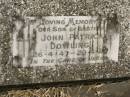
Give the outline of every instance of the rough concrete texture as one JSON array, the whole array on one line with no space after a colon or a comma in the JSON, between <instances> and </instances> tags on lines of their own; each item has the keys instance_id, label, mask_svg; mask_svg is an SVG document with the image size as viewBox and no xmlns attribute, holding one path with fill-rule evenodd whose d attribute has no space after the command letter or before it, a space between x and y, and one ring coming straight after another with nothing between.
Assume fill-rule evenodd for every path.
<instances>
[{"instance_id":1,"label":"rough concrete texture","mask_svg":"<svg viewBox=\"0 0 130 97\"><path fill-rule=\"evenodd\" d=\"M112 0L91 0L93 1L85 0L69 0L71 1L65 0L32 0L5 0L7 1L2 0L0 4L0 84L3 85L19 84L40 83L52 82L67 81L82 80L93 79L110 78L125 77L129 77L130 75L130 69L129 62L130 64L129 43L129 38L128 23L129 17L128 19L129 13L128 14L129 5L129 1L125 0L116 0L116 2ZM81 64L80 62L75 65L57 65L52 68L43 66L41 67L31 67L27 68L17 67L13 66L13 58L11 48L12 40L12 36L11 38L14 28L15 30L15 25L14 21L19 21L23 20L23 17L28 16L34 16L40 18L40 17L49 16L96 16L100 15L104 18L110 19L110 21L114 20L115 15L116 13L116 17L117 23L118 21L121 26L120 38L119 57L119 61L114 63L111 59L107 61L102 64ZM21 32L22 32L20 29L19 33L19 37L23 36ZM19 57L18 60L20 60Z\"/></svg>"}]
</instances>

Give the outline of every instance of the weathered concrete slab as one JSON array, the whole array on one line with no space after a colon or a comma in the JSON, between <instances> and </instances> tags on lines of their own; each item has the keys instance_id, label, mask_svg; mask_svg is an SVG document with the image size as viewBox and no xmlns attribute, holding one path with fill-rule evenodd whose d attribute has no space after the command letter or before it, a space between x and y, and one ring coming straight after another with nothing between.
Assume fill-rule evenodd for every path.
<instances>
[{"instance_id":1,"label":"weathered concrete slab","mask_svg":"<svg viewBox=\"0 0 130 97\"><path fill-rule=\"evenodd\" d=\"M130 46L129 39L129 33L128 20L129 20L127 11L128 2L124 1L124 3L117 1L118 3L110 1L108 2L103 2L100 4L97 0L97 3L91 2L73 1L56 1L58 0L50 1L43 0L35 1L29 0L28 2L20 0L21 1L7 1L6 2L2 1L0 9L0 73L0 84L3 85L26 84L35 83L45 83L52 82L71 81L81 80L96 79L111 78L124 77L130 77L130 72L129 65L130 61L129 46ZM75 48L68 47L63 49L63 44L66 45L81 44ZM114 5L115 10L114 13L111 9ZM105 9L106 4L109 5L108 9ZM57 20L59 24L54 24L55 20ZM91 10L95 6L97 8ZM39 29L39 25L41 26Z\"/></svg>"}]
</instances>

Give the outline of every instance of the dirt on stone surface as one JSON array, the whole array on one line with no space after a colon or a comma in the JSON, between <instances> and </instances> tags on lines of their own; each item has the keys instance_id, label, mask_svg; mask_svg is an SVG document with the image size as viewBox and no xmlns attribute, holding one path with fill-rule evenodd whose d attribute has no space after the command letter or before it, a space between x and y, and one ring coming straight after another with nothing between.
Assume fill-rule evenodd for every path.
<instances>
[{"instance_id":1,"label":"dirt on stone surface","mask_svg":"<svg viewBox=\"0 0 130 97\"><path fill-rule=\"evenodd\" d=\"M114 83L110 83L95 85L77 85L73 86L59 87L42 88L36 89L19 90L13 90L5 91L0 93L0 97L130 97L130 80L128 81L126 81Z\"/></svg>"}]
</instances>

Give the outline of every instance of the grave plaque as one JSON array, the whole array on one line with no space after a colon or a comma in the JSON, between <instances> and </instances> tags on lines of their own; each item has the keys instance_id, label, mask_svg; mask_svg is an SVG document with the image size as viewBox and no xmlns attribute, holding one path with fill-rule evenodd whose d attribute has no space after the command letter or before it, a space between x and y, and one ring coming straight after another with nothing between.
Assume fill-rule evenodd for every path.
<instances>
[{"instance_id":1,"label":"grave plaque","mask_svg":"<svg viewBox=\"0 0 130 97\"><path fill-rule=\"evenodd\" d=\"M28 10L24 11L21 15L10 15L1 19L0 26L0 65L0 85L16 85L23 84L42 83L74 81L88 80L110 78L129 77L130 50L129 39L130 35L129 34L130 31L124 31L123 25L119 22L117 14L112 14L112 17L107 16L98 14L92 15L93 14L87 15L82 15L78 14L71 16L71 13L62 15L62 12L59 17L59 15L52 15L57 13L62 3L52 3L48 3L51 11L51 15L47 13L47 15L40 13L40 12L45 11L46 14L46 9L39 12L40 15L33 15L33 11L30 16ZM38 13L38 11L34 11Z\"/></svg>"},{"instance_id":2,"label":"grave plaque","mask_svg":"<svg viewBox=\"0 0 130 97\"><path fill-rule=\"evenodd\" d=\"M101 27L98 28L98 24L97 17L85 16L47 16L49 17L44 17L40 19L28 17L29 18L25 18L25 25L28 25L27 26L23 28L22 36L18 37L19 32L15 30L13 34L12 48L13 58L13 65L25 67L44 66L66 65L77 64L75 65L82 64L89 64L102 63L107 60L105 60L105 56L113 60L114 61L118 61L119 38L118 36L112 37L118 39L114 41L118 43L117 44L116 46L113 40L108 40L114 43L111 43L113 49L109 48L108 49L108 54L103 53L103 47L108 44L103 42L104 36L106 32L106 27L102 24L106 22L104 21L101 22ZM112 55L114 51L115 53L116 54ZM19 27L18 25L17 23L17 27ZM109 43L108 46L110 46ZM19 58L19 60L16 59Z\"/></svg>"}]
</instances>

